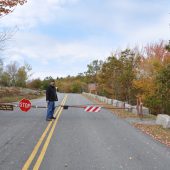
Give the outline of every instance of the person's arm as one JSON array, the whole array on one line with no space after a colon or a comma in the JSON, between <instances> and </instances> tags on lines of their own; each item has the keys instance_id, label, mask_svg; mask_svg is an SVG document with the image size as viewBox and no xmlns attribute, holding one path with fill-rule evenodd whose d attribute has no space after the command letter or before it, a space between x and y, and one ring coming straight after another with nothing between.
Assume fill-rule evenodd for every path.
<instances>
[{"instance_id":1,"label":"person's arm","mask_svg":"<svg viewBox=\"0 0 170 170\"><path fill-rule=\"evenodd\" d=\"M46 93L46 100L48 103L49 99L49 88L47 88Z\"/></svg>"},{"instance_id":2,"label":"person's arm","mask_svg":"<svg viewBox=\"0 0 170 170\"><path fill-rule=\"evenodd\" d=\"M56 101L58 101L58 97L56 92Z\"/></svg>"}]
</instances>

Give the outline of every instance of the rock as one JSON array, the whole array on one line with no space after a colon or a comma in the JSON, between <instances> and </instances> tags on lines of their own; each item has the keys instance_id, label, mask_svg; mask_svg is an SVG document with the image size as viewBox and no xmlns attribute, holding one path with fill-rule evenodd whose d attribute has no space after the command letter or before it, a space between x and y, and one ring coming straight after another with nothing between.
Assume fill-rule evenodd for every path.
<instances>
[{"instance_id":1,"label":"rock","mask_svg":"<svg viewBox=\"0 0 170 170\"><path fill-rule=\"evenodd\" d=\"M142 107L143 114L149 114L149 109L145 107Z\"/></svg>"},{"instance_id":2,"label":"rock","mask_svg":"<svg viewBox=\"0 0 170 170\"><path fill-rule=\"evenodd\" d=\"M107 99L107 104L111 104L109 105L113 104L113 100L111 99Z\"/></svg>"},{"instance_id":3,"label":"rock","mask_svg":"<svg viewBox=\"0 0 170 170\"><path fill-rule=\"evenodd\" d=\"M120 101L117 102L117 107L122 108L124 108L125 104L124 102Z\"/></svg>"},{"instance_id":4,"label":"rock","mask_svg":"<svg viewBox=\"0 0 170 170\"><path fill-rule=\"evenodd\" d=\"M165 114L159 114L156 119L156 124L164 126L162 127L164 128L170 128L170 116L169 116Z\"/></svg>"},{"instance_id":5,"label":"rock","mask_svg":"<svg viewBox=\"0 0 170 170\"><path fill-rule=\"evenodd\" d=\"M132 106L129 104L125 103L125 107L126 109L124 110L131 112L132 110Z\"/></svg>"},{"instance_id":6,"label":"rock","mask_svg":"<svg viewBox=\"0 0 170 170\"><path fill-rule=\"evenodd\" d=\"M137 106L132 106L132 113L137 114L138 114L136 107Z\"/></svg>"},{"instance_id":7,"label":"rock","mask_svg":"<svg viewBox=\"0 0 170 170\"><path fill-rule=\"evenodd\" d=\"M113 106L116 107L117 107L117 105L119 101L117 100L113 100Z\"/></svg>"}]
</instances>

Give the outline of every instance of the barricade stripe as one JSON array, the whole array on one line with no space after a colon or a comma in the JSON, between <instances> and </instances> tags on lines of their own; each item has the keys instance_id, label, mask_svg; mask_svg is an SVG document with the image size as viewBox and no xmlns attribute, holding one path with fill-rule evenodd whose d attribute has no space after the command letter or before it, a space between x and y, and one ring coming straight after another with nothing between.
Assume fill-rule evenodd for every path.
<instances>
[{"instance_id":1,"label":"barricade stripe","mask_svg":"<svg viewBox=\"0 0 170 170\"><path fill-rule=\"evenodd\" d=\"M98 112L101 110L101 107L97 107L99 108L95 111Z\"/></svg>"},{"instance_id":2,"label":"barricade stripe","mask_svg":"<svg viewBox=\"0 0 170 170\"><path fill-rule=\"evenodd\" d=\"M85 111L90 112L91 110L92 108L93 110L93 106L91 106Z\"/></svg>"},{"instance_id":3,"label":"barricade stripe","mask_svg":"<svg viewBox=\"0 0 170 170\"><path fill-rule=\"evenodd\" d=\"M98 107L93 107L95 108L91 111L94 112L98 112L96 111L100 108Z\"/></svg>"},{"instance_id":4,"label":"barricade stripe","mask_svg":"<svg viewBox=\"0 0 170 170\"><path fill-rule=\"evenodd\" d=\"M84 107L84 111L85 111L90 107L86 106Z\"/></svg>"}]
</instances>

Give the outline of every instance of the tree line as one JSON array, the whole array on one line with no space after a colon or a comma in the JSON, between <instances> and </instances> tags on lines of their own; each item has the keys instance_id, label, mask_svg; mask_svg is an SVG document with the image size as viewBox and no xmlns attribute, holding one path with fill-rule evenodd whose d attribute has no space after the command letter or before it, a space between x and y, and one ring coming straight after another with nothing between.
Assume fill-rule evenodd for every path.
<instances>
[{"instance_id":1,"label":"tree line","mask_svg":"<svg viewBox=\"0 0 170 170\"><path fill-rule=\"evenodd\" d=\"M105 61L97 60L92 61L91 63L87 65L87 69L84 73L80 73L76 76L68 76L64 78L56 78L57 86L59 91L62 92L80 93L84 91L88 92L88 84L92 83L96 84L97 88L97 93L101 95L115 99L121 100L131 104L136 104L136 98L140 96L145 106L150 108L151 113L156 114L161 113L170 114L170 41L169 44L162 41L158 43L149 44L140 50L137 48L128 48L124 50L119 50L116 52L111 54ZM27 64L20 66L16 61L12 62L5 66L3 65L3 61L0 56L0 86L12 86L27 87L35 89L46 89L52 77L47 77L43 80L39 79L29 80L31 68L31 66ZM17 5L22 5L28 1L25 0L0 0L0 18L10 13L14 10ZM11 38L11 36L8 31L6 32L0 32L0 51L3 51L5 46L5 42Z\"/></svg>"},{"instance_id":2,"label":"tree line","mask_svg":"<svg viewBox=\"0 0 170 170\"><path fill-rule=\"evenodd\" d=\"M74 77L69 76L65 78L57 78L57 84L59 91L64 92L77 92L88 91L87 86L90 83L95 83L97 86L97 93L100 95L119 100L126 102L130 104L136 104L137 97L141 97L144 105L145 106L150 108L151 113L155 114L164 113L170 115L170 44L166 45L162 40L161 42L150 44L140 50L137 47L132 49L128 48L124 50L120 50L116 52L111 54L105 61L95 60L90 63L87 67L87 72L81 73Z\"/></svg>"},{"instance_id":3,"label":"tree line","mask_svg":"<svg viewBox=\"0 0 170 170\"><path fill-rule=\"evenodd\" d=\"M15 61L11 62L5 66L3 65L3 61L4 60L0 59L0 86L11 87L9 86L17 87L15 86L20 87L26 87L28 78L31 76L31 73L30 73L32 69L30 65L29 64L25 64L21 66Z\"/></svg>"}]
</instances>

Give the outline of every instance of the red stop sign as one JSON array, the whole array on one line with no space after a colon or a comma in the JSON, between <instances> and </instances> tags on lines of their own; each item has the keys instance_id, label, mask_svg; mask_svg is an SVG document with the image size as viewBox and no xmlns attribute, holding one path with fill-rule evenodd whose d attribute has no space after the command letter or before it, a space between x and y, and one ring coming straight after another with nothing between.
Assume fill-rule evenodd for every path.
<instances>
[{"instance_id":1,"label":"red stop sign","mask_svg":"<svg viewBox=\"0 0 170 170\"><path fill-rule=\"evenodd\" d=\"M26 99L22 99L19 103L19 106L22 111L27 112L29 109L30 111L31 106L31 102L30 101Z\"/></svg>"}]
</instances>

